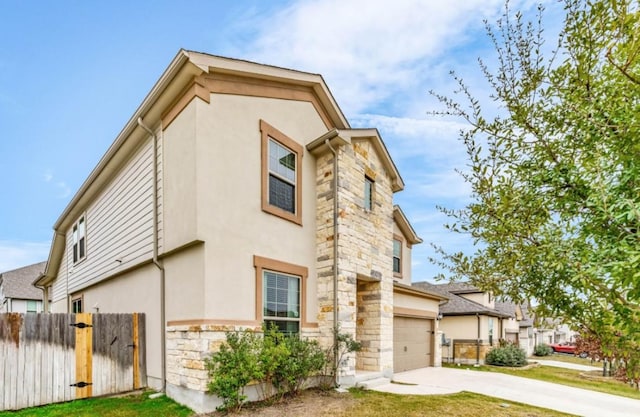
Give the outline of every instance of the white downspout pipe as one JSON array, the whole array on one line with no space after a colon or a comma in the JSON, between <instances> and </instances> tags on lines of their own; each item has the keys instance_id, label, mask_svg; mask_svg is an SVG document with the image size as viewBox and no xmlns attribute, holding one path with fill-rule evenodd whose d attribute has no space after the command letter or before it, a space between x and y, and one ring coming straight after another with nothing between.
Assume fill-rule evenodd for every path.
<instances>
[{"instance_id":1,"label":"white downspout pipe","mask_svg":"<svg viewBox=\"0 0 640 417\"><path fill-rule=\"evenodd\" d=\"M153 202L152 206L153 228L153 263L160 271L161 288L160 303L161 336L160 340L161 348L161 356L162 392L166 392L166 344L165 340L166 336L165 289L165 270L163 265L158 258L158 209L157 204L158 194L157 183L158 179L157 156L157 136L149 127L145 125L141 117L137 118L137 124L147 132L151 137L153 141L153 192L152 196Z\"/></svg>"}]
</instances>

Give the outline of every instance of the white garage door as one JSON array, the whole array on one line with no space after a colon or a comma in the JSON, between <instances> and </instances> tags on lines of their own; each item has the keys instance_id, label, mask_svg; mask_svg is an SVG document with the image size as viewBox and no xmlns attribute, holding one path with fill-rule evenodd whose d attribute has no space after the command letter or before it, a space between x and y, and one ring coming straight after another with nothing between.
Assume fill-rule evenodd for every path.
<instances>
[{"instance_id":1,"label":"white garage door","mask_svg":"<svg viewBox=\"0 0 640 417\"><path fill-rule=\"evenodd\" d=\"M430 366L432 365L432 355L431 348L432 342L433 320L420 318L398 317L394 317L394 372L398 372Z\"/></svg>"}]
</instances>

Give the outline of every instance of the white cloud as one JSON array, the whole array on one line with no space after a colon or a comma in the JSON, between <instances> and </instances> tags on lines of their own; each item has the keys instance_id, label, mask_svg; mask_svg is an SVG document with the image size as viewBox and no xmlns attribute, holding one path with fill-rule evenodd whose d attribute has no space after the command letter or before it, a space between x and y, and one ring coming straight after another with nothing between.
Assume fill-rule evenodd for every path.
<instances>
[{"instance_id":1,"label":"white cloud","mask_svg":"<svg viewBox=\"0 0 640 417\"><path fill-rule=\"evenodd\" d=\"M0 273L47 260L50 247L50 242L33 242L11 241L4 241L0 240Z\"/></svg>"},{"instance_id":2,"label":"white cloud","mask_svg":"<svg viewBox=\"0 0 640 417\"><path fill-rule=\"evenodd\" d=\"M470 0L463 2L426 2L422 0L407 0L391 2L380 0L328 0L316 1L307 0L297 2L272 16L257 32L256 41L245 50L245 55L254 60L320 73L327 79L345 113L354 114L388 98L395 92L417 86L430 66L429 59L434 61L447 50L468 40L464 33L473 22L474 27L481 27L483 17L494 16L503 4L503 0Z\"/></svg>"},{"instance_id":3,"label":"white cloud","mask_svg":"<svg viewBox=\"0 0 640 417\"><path fill-rule=\"evenodd\" d=\"M56 197L61 199L66 198L71 194L71 189L65 181L56 180L51 170L46 170L43 174L43 178L46 183L51 183L57 191Z\"/></svg>"}]
</instances>

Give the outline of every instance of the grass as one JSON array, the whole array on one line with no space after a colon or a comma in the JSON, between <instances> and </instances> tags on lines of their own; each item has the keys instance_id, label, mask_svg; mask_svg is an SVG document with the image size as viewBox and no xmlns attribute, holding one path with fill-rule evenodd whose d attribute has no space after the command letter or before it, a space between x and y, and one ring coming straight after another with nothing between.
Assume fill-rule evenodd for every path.
<instances>
[{"instance_id":1,"label":"grass","mask_svg":"<svg viewBox=\"0 0 640 417\"><path fill-rule=\"evenodd\" d=\"M426 396L410 395L401 395L369 391L353 390L352 394L361 401L356 405L335 416L342 417L409 417L432 416L470 417L481 416L504 417L518 417L569 416L569 414L494 398L468 392L445 395L430 395Z\"/></svg>"},{"instance_id":2,"label":"grass","mask_svg":"<svg viewBox=\"0 0 640 417\"><path fill-rule=\"evenodd\" d=\"M164 396L154 399L148 398L152 391L141 394L134 394L121 397L104 398L94 398L44 406L15 411L0 412L0 417L65 417L69 416L80 417L154 417L160 416L165 417L187 417L194 414L191 410L178 404Z\"/></svg>"},{"instance_id":3,"label":"grass","mask_svg":"<svg viewBox=\"0 0 640 417\"><path fill-rule=\"evenodd\" d=\"M533 356L530 360L534 361L538 359L541 360L550 360L568 363L580 364L581 365L600 367L602 366L602 362L598 362L594 361L588 358L580 358L580 357L568 354L555 353L551 355L539 357Z\"/></svg>"},{"instance_id":4,"label":"grass","mask_svg":"<svg viewBox=\"0 0 640 417\"><path fill-rule=\"evenodd\" d=\"M598 378L600 371L590 372L586 372L555 367L545 366L532 367L527 369L509 368L483 365L478 367L470 366L463 366L462 368L466 369L489 372L498 372L511 375L539 380L580 388L636 399L640 399L640 391L620 381L615 380L611 378ZM451 364L443 364L443 366L454 367L458 367ZM582 375L594 376L594 378L588 378Z\"/></svg>"}]
</instances>

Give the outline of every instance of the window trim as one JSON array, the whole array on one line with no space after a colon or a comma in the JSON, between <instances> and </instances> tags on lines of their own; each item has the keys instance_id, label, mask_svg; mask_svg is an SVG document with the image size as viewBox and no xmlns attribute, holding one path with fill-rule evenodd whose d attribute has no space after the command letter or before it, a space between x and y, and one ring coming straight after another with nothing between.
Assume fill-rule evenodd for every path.
<instances>
[{"instance_id":1,"label":"window trim","mask_svg":"<svg viewBox=\"0 0 640 417\"><path fill-rule=\"evenodd\" d=\"M256 285L255 286L255 317L258 322L264 322L263 311L263 291L264 293L263 281L264 271L269 271L300 277L300 332L303 328L310 327L307 321L307 314L306 310L307 300L307 288L308 268L301 266L259 256L254 255L253 259L255 270Z\"/></svg>"},{"instance_id":2,"label":"window trim","mask_svg":"<svg viewBox=\"0 0 640 417\"><path fill-rule=\"evenodd\" d=\"M375 199L374 197L375 189L375 180L370 176L365 174L364 178L363 201L363 209L367 212L373 212ZM369 198L367 201L367 187L370 183Z\"/></svg>"},{"instance_id":3,"label":"window trim","mask_svg":"<svg viewBox=\"0 0 640 417\"><path fill-rule=\"evenodd\" d=\"M399 271L393 271L393 276L398 278L402 278L403 276L403 265L404 245L404 241L403 237L399 235L393 234L393 241L399 241L400 243L399 269ZM392 249L392 259L396 257L395 256ZM393 269L393 263L392 265L392 271Z\"/></svg>"},{"instance_id":4,"label":"window trim","mask_svg":"<svg viewBox=\"0 0 640 417\"><path fill-rule=\"evenodd\" d=\"M77 314L84 313L85 308L84 310L85 305L84 300L84 294L81 294L81 295L73 297L72 295L71 300L70 307L69 311L73 314ZM81 310L80 312L74 312L73 309L73 305L78 301L80 302Z\"/></svg>"},{"instance_id":5,"label":"window trim","mask_svg":"<svg viewBox=\"0 0 640 417\"><path fill-rule=\"evenodd\" d=\"M87 226L86 213L81 214L77 220L72 224L71 229L71 252L72 262L74 265L78 264L87 258L87 240L88 230ZM74 232L77 227L78 230L81 220L84 225L84 252L83 256L80 256L80 240L77 241L78 247L78 258L74 260L74 251L76 243L74 241Z\"/></svg>"},{"instance_id":6,"label":"window trim","mask_svg":"<svg viewBox=\"0 0 640 417\"><path fill-rule=\"evenodd\" d=\"M292 139L277 129L261 119L260 121L261 141L261 207L263 211L274 215L302 226L302 167L303 147ZM269 139L271 139L295 153L296 157L296 175L294 213L282 209L269 203Z\"/></svg>"}]
</instances>

